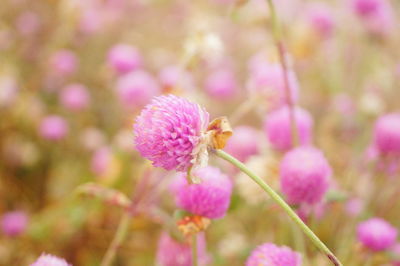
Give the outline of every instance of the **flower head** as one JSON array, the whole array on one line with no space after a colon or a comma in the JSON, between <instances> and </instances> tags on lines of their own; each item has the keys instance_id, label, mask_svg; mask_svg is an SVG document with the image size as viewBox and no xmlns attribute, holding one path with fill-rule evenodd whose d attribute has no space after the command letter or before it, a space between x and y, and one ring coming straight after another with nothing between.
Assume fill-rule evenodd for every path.
<instances>
[{"instance_id":1,"label":"flower head","mask_svg":"<svg viewBox=\"0 0 400 266\"><path fill-rule=\"evenodd\" d=\"M28 220L28 218L25 212L21 211L15 211L11 212L5 213L1 219L1 226L2 230L6 235L11 236L15 236L19 235L24 232L27 226Z\"/></svg>"},{"instance_id":2,"label":"flower head","mask_svg":"<svg viewBox=\"0 0 400 266\"><path fill-rule=\"evenodd\" d=\"M49 140L60 140L64 138L68 132L68 126L66 122L62 117L56 115L52 115L46 117L41 121L39 129L39 132L42 137Z\"/></svg>"},{"instance_id":3,"label":"flower head","mask_svg":"<svg viewBox=\"0 0 400 266\"><path fill-rule=\"evenodd\" d=\"M279 150L289 150L292 146L292 139L290 115L289 108L285 106L268 114L264 122L264 129L266 133L267 137L269 141L273 147ZM311 115L305 110L300 108L294 108L294 114L296 125L296 129L298 133L299 141L299 145L306 145L310 144L312 136L313 122Z\"/></svg>"},{"instance_id":4,"label":"flower head","mask_svg":"<svg viewBox=\"0 0 400 266\"><path fill-rule=\"evenodd\" d=\"M80 84L71 84L64 88L60 95L60 100L63 106L68 109L74 111L78 111L83 109L86 108L89 103L90 99L90 97L87 91L86 87Z\"/></svg>"},{"instance_id":5,"label":"flower head","mask_svg":"<svg viewBox=\"0 0 400 266\"><path fill-rule=\"evenodd\" d=\"M281 246L281 247L271 243L266 243L259 246L254 250L252 252L246 262L246 266L284 266L282 265L289 266L300 266L302 263L301 255L298 253L285 246Z\"/></svg>"},{"instance_id":6,"label":"flower head","mask_svg":"<svg viewBox=\"0 0 400 266\"><path fill-rule=\"evenodd\" d=\"M140 70L134 72L126 74L119 78L116 86L118 95L122 103L129 109L135 108L142 107L148 103L151 99L153 97L159 94L160 90L159 86L155 79L147 72Z\"/></svg>"},{"instance_id":7,"label":"flower head","mask_svg":"<svg viewBox=\"0 0 400 266\"><path fill-rule=\"evenodd\" d=\"M171 237L166 233L163 233L160 238L158 245L157 253L156 257L157 265L164 266L192 266L192 261L191 248L188 243L179 242ZM200 265L204 265L208 262L208 257L206 253L206 244L204 234L200 234L198 238L198 245L197 243L198 251L198 257Z\"/></svg>"},{"instance_id":8,"label":"flower head","mask_svg":"<svg viewBox=\"0 0 400 266\"><path fill-rule=\"evenodd\" d=\"M286 103L286 91L285 86L284 77L281 66L277 64L266 63L265 61L258 60L253 60L253 61L250 67L250 77L247 83L247 87L250 93L254 95L260 96L267 99L270 109L274 109L278 108L282 106ZM293 102L297 102L299 95L299 86L297 78L294 72L291 69L288 73L290 93L291 93L291 98Z\"/></svg>"},{"instance_id":9,"label":"flower head","mask_svg":"<svg viewBox=\"0 0 400 266\"><path fill-rule=\"evenodd\" d=\"M247 160L251 156L257 154L259 151L259 132L253 128L248 126L240 126L234 129L234 133L230 139L229 139L225 148L226 151L238 159L243 162Z\"/></svg>"},{"instance_id":10,"label":"flower head","mask_svg":"<svg viewBox=\"0 0 400 266\"><path fill-rule=\"evenodd\" d=\"M391 154L400 155L400 113L391 113L382 116L376 121L374 131L374 146L376 147L380 154Z\"/></svg>"},{"instance_id":11,"label":"flower head","mask_svg":"<svg viewBox=\"0 0 400 266\"><path fill-rule=\"evenodd\" d=\"M230 179L217 168L207 166L209 167L200 168L192 171L192 175L200 180L200 184L188 184L186 173L179 173L175 181L171 187L176 199L176 202L179 207L193 214L198 215L212 219L220 218L225 215L230 203L230 199L232 191L232 183Z\"/></svg>"},{"instance_id":12,"label":"flower head","mask_svg":"<svg viewBox=\"0 0 400 266\"><path fill-rule=\"evenodd\" d=\"M330 37L332 34L334 26L334 16L333 16L331 8L327 5L321 4L313 4L308 8L307 13L307 18L310 25L315 31L318 35L324 38Z\"/></svg>"},{"instance_id":13,"label":"flower head","mask_svg":"<svg viewBox=\"0 0 400 266\"><path fill-rule=\"evenodd\" d=\"M67 263L64 259L48 254L43 254L33 263L29 265L32 266L71 266L71 265Z\"/></svg>"},{"instance_id":14,"label":"flower head","mask_svg":"<svg viewBox=\"0 0 400 266\"><path fill-rule=\"evenodd\" d=\"M52 56L50 60L51 67L55 70L57 74L62 75L69 75L76 71L78 60L76 56L72 51L68 50L60 50L55 53Z\"/></svg>"},{"instance_id":15,"label":"flower head","mask_svg":"<svg viewBox=\"0 0 400 266\"><path fill-rule=\"evenodd\" d=\"M215 71L209 75L206 81L205 88L207 93L212 97L217 99L224 100L231 99L235 95L236 91L236 81L233 72L228 69L220 69Z\"/></svg>"},{"instance_id":16,"label":"flower head","mask_svg":"<svg viewBox=\"0 0 400 266\"><path fill-rule=\"evenodd\" d=\"M108 54L108 62L111 67L120 73L126 73L138 69L142 64L142 58L138 50L133 46L126 44L117 44L111 48Z\"/></svg>"},{"instance_id":17,"label":"flower head","mask_svg":"<svg viewBox=\"0 0 400 266\"><path fill-rule=\"evenodd\" d=\"M372 218L360 223L357 228L357 237L360 242L366 247L374 251L381 251L391 247L391 246L395 244L398 232L397 233L397 229L384 220L380 218Z\"/></svg>"},{"instance_id":18,"label":"flower head","mask_svg":"<svg viewBox=\"0 0 400 266\"><path fill-rule=\"evenodd\" d=\"M158 167L162 167L167 170L186 171L190 167L199 162L202 157L203 149L204 132L206 131L209 121L209 114L197 104L191 102L183 98L172 95L155 97L152 102L144 108L136 120L134 127L134 132L135 136L134 140L136 147L142 156L152 161L154 166Z\"/></svg>"},{"instance_id":19,"label":"flower head","mask_svg":"<svg viewBox=\"0 0 400 266\"><path fill-rule=\"evenodd\" d=\"M282 192L284 193L291 204L298 204L303 203L312 204L319 203L329 188L329 181L332 171L330 166L322 152L315 148L309 147L299 147L286 153L280 165L280 174L281 180L280 180Z\"/></svg>"}]
</instances>

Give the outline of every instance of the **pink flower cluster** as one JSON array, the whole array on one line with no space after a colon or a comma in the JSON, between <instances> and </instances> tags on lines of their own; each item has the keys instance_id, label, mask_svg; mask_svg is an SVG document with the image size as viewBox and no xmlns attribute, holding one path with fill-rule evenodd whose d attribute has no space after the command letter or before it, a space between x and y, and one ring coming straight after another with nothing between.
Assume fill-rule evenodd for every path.
<instances>
[{"instance_id":1,"label":"pink flower cluster","mask_svg":"<svg viewBox=\"0 0 400 266\"><path fill-rule=\"evenodd\" d=\"M384 220L380 218L372 218L360 223L357 227L357 237L360 242L366 247L374 251L381 251L389 248L395 244L398 232L397 229Z\"/></svg>"},{"instance_id":2,"label":"pink flower cluster","mask_svg":"<svg viewBox=\"0 0 400 266\"><path fill-rule=\"evenodd\" d=\"M57 257L53 255L47 254L43 254L33 263L29 265L32 266L71 266L71 265L67 263L64 259Z\"/></svg>"},{"instance_id":3,"label":"pink flower cluster","mask_svg":"<svg viewBox=\"0 0 400 266\"><path fill-rule=\"evenodd\" d=\"M284 157L280 165L280 180L282 192L286 195L288 201L292 204L299 204L303 203L310 204L314 204L320 202L327 191L329 187L329 182L332 171L330 166L322 152L315 148L311 147L298 147L288 152Z\"/></svg>"},{"instance_id":4,"label":"pink flower cluster","mask_svg":"<svg viewBox=\"0 0 400 266\"><path fill-rule=\"evenodd\" d=\"M259 246L254 250L252 252L246 262L246 266L300 266L302 263L301 255L298 253L293 251L289 248L285 246L281 246L281 247L271 243L266 243Z\"/></svg>"},{"instance_id":5,"label":"pink flower cluster","mask_svg":"<svg viewBox=\"0 0 400 266\"><path fill-rule=\"evenodd\" d=\"M188 184L186 173L179 173L171 187L172 190L175 196L177 206L191 213L212 219L220 218L224 216L229 206L233 185L229 177L225 175L217 168L209 166L208 167L200 168L193 171L192 174L201 181L199 184Z\"/></svg>"},{"instance_id":6,"label":"pink flower cluster","mask_svg":"<svg viewBox=\"0 0 400 266\"><path fill-rule=\"evenodd\" d=\"M162 167L169 170L185 171L194 164L199 151L198 149L202 139L202 135L207 128L209 121L209 114L197 104L191 102L185 99L172 95L155 97L151 103L145 107L137 118L134 127L134 140L136 147L142 156L152 161L154 166L158 167Z\"/></svg>"}]
</instances>

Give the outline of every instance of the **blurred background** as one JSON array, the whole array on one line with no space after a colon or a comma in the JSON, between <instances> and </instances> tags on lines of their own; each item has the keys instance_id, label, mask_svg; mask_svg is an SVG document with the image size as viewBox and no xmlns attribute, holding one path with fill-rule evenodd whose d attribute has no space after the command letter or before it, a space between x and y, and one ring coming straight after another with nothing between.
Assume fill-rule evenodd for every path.
<instances>
[{"instance_id":1,"label":"blurred background","mask_svg":"<svg viewBox=\"0 0 400 266\"><path fill-rule=\"evenodd\" d=\"M205 107L213 118L223 115L229 118L235 133L242 127L252 130L233 139L230 150L279 191L279 163L286 148L278 147L269 138L263 122L283 101L282 79L273 69L279 62L271 27L271 16L266 1L258 0L84 0L2 0L0 11L0 211L2 229L0 233L0 265L28 265L44 252L62 257L74 265L99 265L114 235L128 199L133 201L128 209L132 216L127 237L119 249L113 265L154 265L160 235L173 216L176 208L168 183L173 173L152 167L134 148L132 127L135 118L154 96L171 93L187 98ZM315 205L296 208L309 225L346 265L391 265L397 256L395 251L372 253L365 251L357 240L356 227L359 222L377 215L399 229L400 223L399 153L383 157L373 144L374 122L383 115L400 111L400 34L399 23L400 1L378 0L339 0L324 1L298 0L275 0L289 64L294 101L309 113L313 120L312 143L323 151L333 170L332 181L323 201ZM302 252L304 265L328 265L326 259L315 250L307 239L303 239L285 213L236 170L212 155L209 164L219 167L234 180L235 185L229 210L224 218L213 221L206 234L210 265L242 265L253 248L269 240ZM393 120L394 132L400 132L400 120ZM255 145L254 149L243 155L241 148ZM96 186L81 188L89 181Z\"/></svg>"}]
</instances>

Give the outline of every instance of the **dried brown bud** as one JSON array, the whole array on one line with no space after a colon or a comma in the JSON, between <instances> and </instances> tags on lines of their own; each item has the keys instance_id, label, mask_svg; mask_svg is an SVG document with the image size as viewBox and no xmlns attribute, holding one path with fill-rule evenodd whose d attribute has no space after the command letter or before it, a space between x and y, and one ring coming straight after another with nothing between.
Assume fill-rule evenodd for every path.
<instances>
[{"instance_id":1,"label":"dried brown bud","mask_svg":"<svg viewBox=\"0 0 400 266\"><path fill-rule=\"evenodd\" d=\"M212 133L211 138L211 144L214 149L220 149L224 148L229 138L232 136L233 132L227 117L221 117L214 119L209 125L207 130Z\"/></svg>"}]
</instances>

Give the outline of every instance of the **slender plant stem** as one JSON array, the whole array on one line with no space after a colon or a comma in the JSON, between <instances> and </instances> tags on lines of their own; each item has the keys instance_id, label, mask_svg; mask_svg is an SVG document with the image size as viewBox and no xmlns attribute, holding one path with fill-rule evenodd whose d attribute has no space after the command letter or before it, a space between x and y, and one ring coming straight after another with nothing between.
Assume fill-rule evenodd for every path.
<instances>
[{"instance_id":1,"label":"slender plant stem","mask_svg":"<svg viewBox=\"0 0 400 266\"><path fill-rule=\"evenodd\" d=\"M116 232L112 241L100 265L103 266L108 266L112 265L112 262L115 256L118 249L122 243L126 235L128 230L129 222L131 215L127 212L125 212L121 218L121 219Z\"/></svg>"},{"instance_id":2,"label":"slender plant stem","mask_svg":"<svg viewBox=\"0 0 400 266\"><path fill-rule=\"evenodd\" d=\"M191 241L192 255L192 265L194 266L198 266L198 255L197 238L197 234L193 234L191 237Z\"/></svg>"},{"instance_id":3,"label":"slender plant stem","mask_svg":"<svg viewBox=\"0 0 400 266\"><path fill-rule=\"evenodd\" d=\"M290 217L302 230L306 235L312 241L316 247L322 251L331 261L335 265L339 266L343 265L340 262L324 243L317 237L314 233L298 216L286 202L262 179L256 175L242 163L238 160L232 156L222 150L214 150L215 154L219 157L229 162L240 169L244 173L247 175L255 182L266 192L268 193L270 197L278 203Z\"/></svg>"},{"instance_id":4,"label":"slender plant stem","mask_svg":"<svg viewBox=\"0 0 400 266\"><path fill-rule=\"evenodd\" d=\"M293 98L292 91L290 85L288 70L288 63L287 58L286 51L282 37L281 31L274 5L273 0L267 0L268 5L269 7L272 25L272 31L275 43L279 58L279 60L282 70L284 83L285 91L286 104L288 105L291 130L292 138L292 145L295 146L299 143L299 139L294 108Z\"/></svg>"}]
</instances>

